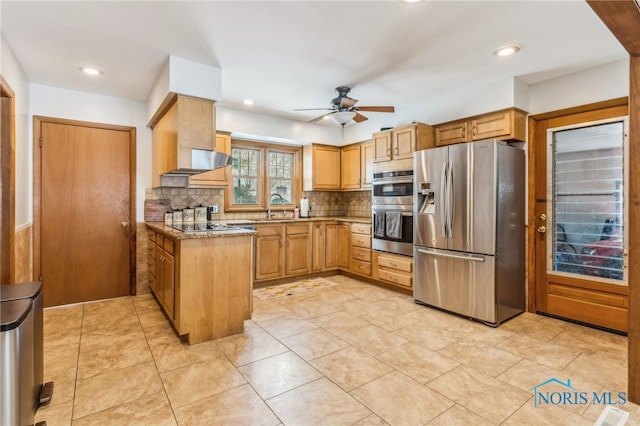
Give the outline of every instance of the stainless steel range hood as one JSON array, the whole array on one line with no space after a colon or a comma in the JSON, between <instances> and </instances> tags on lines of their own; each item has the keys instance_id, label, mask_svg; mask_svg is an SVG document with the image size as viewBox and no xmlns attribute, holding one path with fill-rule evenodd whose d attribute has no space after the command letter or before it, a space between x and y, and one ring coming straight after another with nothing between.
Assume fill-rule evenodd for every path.
<instances>
[{"instance_id":1,"label":"stainless steel range hood","mask_svg":"<svg viewBox=\"0 0 640 426\"><path fill-rule=\"evenodd\" d=\"M166 176L189 176L228 166L232 164L232 156L219 151L191 148L182 148L178 160L178 167L162 174Z\"/></svg>"}]
</instances>

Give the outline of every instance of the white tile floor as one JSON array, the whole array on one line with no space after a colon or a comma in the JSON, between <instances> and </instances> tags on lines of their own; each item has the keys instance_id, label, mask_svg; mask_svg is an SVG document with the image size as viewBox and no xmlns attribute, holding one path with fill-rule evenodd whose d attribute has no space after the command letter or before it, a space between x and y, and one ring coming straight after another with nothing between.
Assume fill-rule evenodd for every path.
<instances>
[{"instance_id":1,"label":"white tile floor","mask_svg":"<svg viewBox=\"0 0 640 426\"><path fill-rule=\"evenodd\" d=\"M245 333L191 346L178 339L151 294L45 310L45 376L56 384L51 404L38 410L36 420L46 420L48 425L129 425L133 424L228 425L535 425L594 424L605 405L593 402L592 393L626 392L627 338L526 312L496 329L413 303L412 298L340 275L328 278L335 286L270 300L254 299L253 320L245 322ZM586 404L534 404L533 387L551 378L566 381L589 398ZM631 413L627 425L640 424L640 406L628 403L618 407ZM548 384L544 392L563 392L568 389L556 384Z\"/></svg>"}]
</instances>

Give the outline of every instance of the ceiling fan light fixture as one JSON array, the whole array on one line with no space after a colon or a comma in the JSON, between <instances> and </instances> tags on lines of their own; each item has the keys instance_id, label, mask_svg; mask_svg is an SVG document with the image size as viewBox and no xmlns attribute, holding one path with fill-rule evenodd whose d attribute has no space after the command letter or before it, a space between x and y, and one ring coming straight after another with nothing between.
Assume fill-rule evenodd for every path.
<instances>
[{"instance_id":1,"label":"ceiling fan light fixture","mask_svg":"<svg viewBox=\"0 0 640 426\"><path fill-rule=\"evenodd\" d=\"M352 111L339 111L331 115L331 117L335 123L336 123L343 126L351 121L356 115L356 113Z\"/></svg>"}]
</instances>

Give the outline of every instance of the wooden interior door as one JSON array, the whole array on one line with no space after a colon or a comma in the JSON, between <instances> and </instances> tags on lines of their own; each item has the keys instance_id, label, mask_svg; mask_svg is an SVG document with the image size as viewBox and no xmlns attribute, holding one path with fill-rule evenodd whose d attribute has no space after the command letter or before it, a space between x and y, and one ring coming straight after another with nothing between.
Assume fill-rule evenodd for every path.
<instances>
[{"instance_id":1,"label":"wooden interior door","mask_svg":"<svg viewBox=\"0 0 640 426\"><path fill-rule=\"evenodd\" d=\"M40 171L37 194L38 200L40 238L39 245L40 274L43 282L45 307L130 295L134 292L132 273L132 245L135 235L131 223L134 218L132 203L135 198L131 177L134 158L131 131L90 126L81 123L40 121L36 133L40 133Z\"/></svg>"},{"instance_id":2,"label":"wooden interior door","mask_svg":"<svg viewBox=\"0 0 640 426\"><path fill-rule=\"evenodd\" d=\"M624 332L628 331L627 249L624 240L626 213L622 206L624 182L620 182L619 191L606 189L612 182L599 182L594 173L609 168L608 157L597 157L597 152L605 152L605 148L593 149L593 138L582 146L577 145L563 153L559 147L559 133L574 131L576 128L597 134L605 124L619 122L627 113L626 104L621 106L592 106L583 112L573 110L562 113L533 117L534 129L530 154L533 177L533 206L529 216L530 238L534 243L533 275L535 288L534 303L536 311L608 329ZM570 181L560 181L561 172L570 177ZM582 164L580 159L585 157L588 161ZM615 237L611 233L620 232ZM615 202L617 196L621 203ZM582 205L582 210L575 205Z\"/></svg>"}]
</instances>

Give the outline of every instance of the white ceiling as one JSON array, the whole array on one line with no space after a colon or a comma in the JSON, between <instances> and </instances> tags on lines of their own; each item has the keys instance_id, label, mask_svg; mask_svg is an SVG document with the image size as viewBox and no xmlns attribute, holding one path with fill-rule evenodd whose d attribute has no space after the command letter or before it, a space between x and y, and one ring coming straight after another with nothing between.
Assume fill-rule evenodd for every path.
<instances>
[{"instance_id":1,"label":"white ceiling","mask_svg":"<svg viewBox=\"0 0 640 426\"><path fill-rule=\"evenodd\" d=\"M359 105L394 105L397 112L413 108L454 91L515 77L529 84L627 57L627 53L584 1L428 1L417 4L402 4L395 0L365 1L178 1L129 1L39 2L2 0L1 5L1 33L21 64L31 83L146 101L152 86L169 55L220 67L222 71L222 106L308 121L323 112L292 112L298 108L327 108L337 85L352 86L351 96L359 100ZM496 47L514 43L523 45L522 51L516 56L502 59L491 54ZM77 68L87 65L101 69L105 74L99 78L84 76ZM240 102L248 97L256 101L255 106L247 107Z\"/></svg>"}]
</instances>

